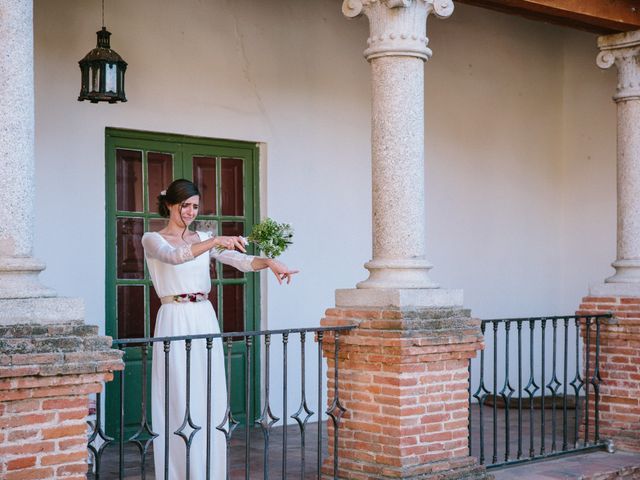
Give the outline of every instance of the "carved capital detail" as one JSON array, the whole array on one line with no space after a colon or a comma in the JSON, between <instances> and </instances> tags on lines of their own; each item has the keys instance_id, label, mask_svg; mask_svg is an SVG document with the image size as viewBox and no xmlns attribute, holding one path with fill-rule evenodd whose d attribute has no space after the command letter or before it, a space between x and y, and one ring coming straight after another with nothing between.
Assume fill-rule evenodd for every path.
<instances>
[{"instance_id":1,"label":"carved capital detail","mask_svg":"<svg viewBox=\"0 0 640 480\"><path fill-rule=\"evenodd\" d=\"M600 37L598 40L598 46L601 50L597 57L596 62L599 67L603 69L609 68L615 64L618 72L618 82L616 92L613 98L616 102L640 99L640 31L630 32Z\"/></svg>"},{"instance_id":2,"label":"carved capital detail","mask_svg":"<svg viewBox=\"0 0 640 480\"><path fill-rule=\"evenodd\" d=\"M453 0L343 0L342 11L345 16L352 18L364 15L370 20L370 36L367 41L368 47L364 53L367 60L383 56L413 56L426 60L430 58L432 53L428 47L427 26L427 18L431 13L440 18L447 18L453 13L454 7Z\"/></svg>"}]
</instances>

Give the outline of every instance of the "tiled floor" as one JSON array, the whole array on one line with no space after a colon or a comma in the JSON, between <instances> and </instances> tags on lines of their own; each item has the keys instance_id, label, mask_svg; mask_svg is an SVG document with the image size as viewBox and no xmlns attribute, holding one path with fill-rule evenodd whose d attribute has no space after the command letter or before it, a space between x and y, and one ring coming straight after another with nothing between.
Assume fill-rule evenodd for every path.
<instances>
[{"instance_id":1,"label":"tiled floor","mask_svg":"<svg viewBox=\"0 0 640 480\"><path fill-rule=\"evenodd\" d=\"M640 453L619 452L612 454L605 452L593 452L584 454L561 457L556 459L524 464L516 466L491 471L497 480L595 480L615 478L640 479ZM613 476L622 471L625 476Z\"/></svg>"}]
</instances>

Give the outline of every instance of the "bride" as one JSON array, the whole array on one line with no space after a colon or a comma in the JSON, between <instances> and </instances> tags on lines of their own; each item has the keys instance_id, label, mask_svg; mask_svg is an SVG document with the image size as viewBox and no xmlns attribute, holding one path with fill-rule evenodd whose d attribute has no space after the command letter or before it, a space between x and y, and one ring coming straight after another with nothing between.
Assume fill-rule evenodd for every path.
<instances>
[{"instance_id":1,"label":"bride","mask_svg":"<svg viewBox=\"0 0 640 480\"><path fill-rule=\"evenodd\" d=\"M247 255L243 237L215 236L207 232L193 232L187 229L197 216L200 197L196 184L181 178L173 182L158 198L160 215L168 218L168 225L158 232L148 232L143 235L142 243L153 286L162 303L157 315L154 337L165 337L220 333L215 311L207 298L211 288L209 262L214 259L244 272L256 271L268 268L274 273L279 283L290 282L296 272L277 260ZM190 381L187 387L187 355L184 341L171 341L169 351L168 372L165 372L165 354L163 342L154 342L152 366L152 415L153 429L159 435L153 440L155 473L157 479L172 479L188 478L195 480L206 478L207 366L207 353L205 339L192 340L190 355ZM224 418L226 407L226 385L222 341L215 339L212 350L211 407L211 456L210 479L222 480L226 477L226 444L224 434L215 428ZM202 428L193 435L191 446L187 448L185 440L176 434L185 419L188 406L193 424ZM187 439L193 430L187 426L184 433ZM169 389L165 392L165 375L168 375ZM168 431L169 441L165 446L165 431ZM187 388L191 396L187 406ZM165 394L169 398L165 406Z\"/></svg>"}]
</instances>

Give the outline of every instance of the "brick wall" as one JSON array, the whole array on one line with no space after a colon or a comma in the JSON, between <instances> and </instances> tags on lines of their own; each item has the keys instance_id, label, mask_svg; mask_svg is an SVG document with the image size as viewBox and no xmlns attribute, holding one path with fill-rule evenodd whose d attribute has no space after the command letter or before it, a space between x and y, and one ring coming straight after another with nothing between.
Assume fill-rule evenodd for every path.
<instances>
[{"instance_id":1,"label":"brick wall","mask_svg":"<svg viewBox=\"0 0 640 480\"><path fill-rule=\"evenodd\" d=\"M97 336L97 327L81 325L51 325L47 326L0 326L0 447L0 478L7 480L30 479L85 479L87 470L87 436L88 394L101 391L103 382L113 379L112 371L122 369L121 352L110 349L110 338Z\"/></svg>"},{"instance_id":2,"label":"brick wall","mask_svg":"<svg viewBox=\"0 0 640 480\"><path fill-rule=\"evenodd\" d=\"M400 478L485 478L485 472L468 453L468 362L483 345L478 321L470 318L467 311L455 309L392 310L376 309L328 309L322 325L358 325L357 329L339 336L338 374L338 398L347 411L340 420L338 445L339 461L339 478L359 479ZM335 396L335 375L334 338L330 337L324 340L324 353L328 363L328 401L330 406ZM332 477L334 444L332 422L329 421L329 458L324 467L325 476Z\"/></svg>"},{"instance_id":3,"label":"brick wall","mask_svg":"<svg viewBox=\"0 0 640 480\"><path fill-rule=\"evenodd\" d=\"M600 386L600 437L613 440L616 448L633 451L640 451L640 298L624 297L584 297L577 314L584 315L612 312L614 316L612 322L602 322L600 336L600 375L602 380ZM591 366L595 363L594 350L592 347L589 354ZM589 427L592 432L596 426L591 420ZM594 345L595 340L594 331L590 342Z\"/></svg>"}]
</instances>

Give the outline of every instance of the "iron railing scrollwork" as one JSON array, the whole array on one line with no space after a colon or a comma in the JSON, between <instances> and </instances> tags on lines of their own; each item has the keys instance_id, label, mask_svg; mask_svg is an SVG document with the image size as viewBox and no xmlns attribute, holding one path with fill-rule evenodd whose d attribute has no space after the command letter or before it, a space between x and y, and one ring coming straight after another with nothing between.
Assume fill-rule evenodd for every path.
<instances>
[{"instance_id":1,"label":"iron railing scrollwork","mask_svg":"<svg viewBox=\"0 0 640 480\"><path fill-rule=\"evenodd\" d=\"M281 453L280 466L277 476L288 479L289 463L287 454L291 439L287 427L296 428L299 433L299 478L321 477L324 443L321 413L332 422L334 447L332 463L335 477L339 463L338 440L341 418L346 411L341 402L338 393L340 334L356 328L352 326L306 328L167 337L114 340L113 347L125 351L139 350L141 362L141 398L125 398L126 369L118 373L119 387L118 397L119 430L114 437L108 436L104 429L101 393L96 395L96 418L89 423L88 450L93 471L90 477L96 480L108 478L131 478L131 468L137 469L139 478L146 479L149 475L146 465L152 451L153 440L162 435L164 439L164 452L153 452L164 456L164 472L156 473L157 478L169 478L169 439L175 436L182 438L185 446L186 473L184 478L189 479L190 449L195 437L204 435L206 443L206 472L209 479L211 462L211 438L214 431L222 432L226 441L227 479L231 478L232 466L230 461L235 430L241 424L232 414L232 376L242 373L244 377L244 390L242 394L247 408L251 404L253 379L251 377L252 347L256 341L263 347L264 377L261 405L255 407L259 413L255 419L247 418L244 427L244 478L249 479L253 468L260 464L252 463L252 433L258 428L262 434L262 468L261 478L268 479L275 463L269 460L274 428L278 424ZM152 420L147 416L149 398L147 377L149 350L155 342L163 345L159 350L164 356L164 393L163 403L165 418L169 418L172 389L184 388L186 402L180 427L172 432L167 421L162 432L152 430ZM192 416L191 381L191 352L194 342L204 342L206 350L207 393L206 398L206 424L200 425ZM212 403L212 353L215 342L221 342L226 370L226 404L223 418L213 418ZM274 415L271 397L271 348L276 338L281 338L282 356L282 415ZM288 345L298 337L300 348L299 406L293 415L288 411L289 377ZM317 354L317 405L316 412L309 407L307 395L307 370L306 357L309 333L315 335ZM324 340L328 335L332 335L333 353L335 361L333 385L328 394L327 405L323 405L323 390L326 380L323 376L323 358ZM175 348L183 348L185 352L186 385L173 385L169 373L169 353ZM133 435L127 435L125 425L125 408L137 408L140 404L139 424ZM239 344L244 345L244 372L232 372L232 348ZM104 467L107 451L118 458L110 458L110 462L117 463L117 471L107 474ZM316 446L310 450L307 436L311 424L317 427ZM127 445L135 445L138 453L133 466L124 451ZM316 471L310 473L307 459L310 451L316 455ZM295 419L295 424L288 425L287 418ZM240 452L236 443L234 453Z\"/></svg>"},{"instance_id":2,"label":"iron railing scrollwork","mask_svg":"<svg viewBox=\"0 0 640 480\"><path fill-rule=\"evenodd\" d=\"M480 352L479 358L469 362L469 453L478 457L479 463L491 468L586 450L607 448L608 443L600 437L599 425L601 376L600 371L600 342L601 324L611 318L611 314L567 316L482 320L481 331L485 338L486 349ZM516 331L515 340L512 334L513 325ZM523 449L528 442L528 455ZM491 437L490 445L488 435L489 430ZM559 443L560 428L562 439Z\"/></svg>"}]
</instances>

